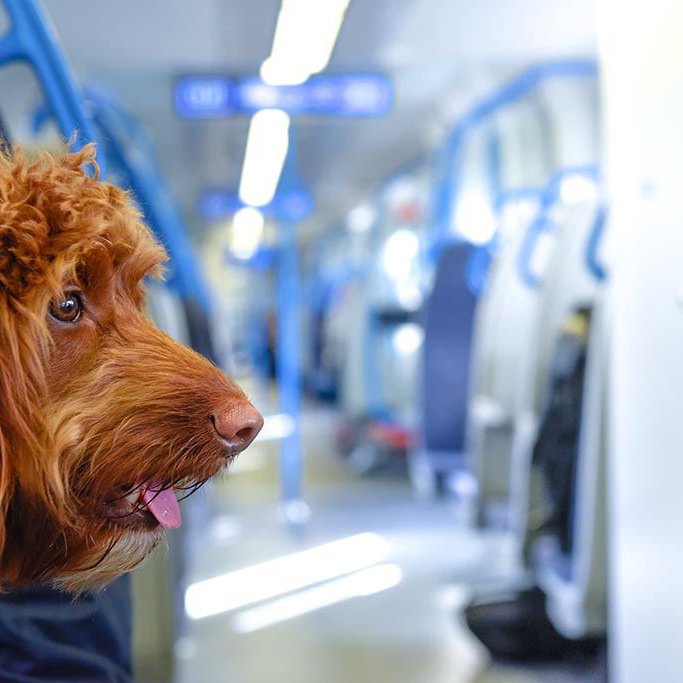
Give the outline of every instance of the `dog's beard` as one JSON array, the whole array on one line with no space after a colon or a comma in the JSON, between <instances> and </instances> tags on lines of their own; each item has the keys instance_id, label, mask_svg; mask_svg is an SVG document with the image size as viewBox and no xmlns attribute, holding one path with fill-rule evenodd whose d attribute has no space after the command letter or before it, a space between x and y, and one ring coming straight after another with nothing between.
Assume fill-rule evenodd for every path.
<instances>
[{"instance_id":1,"label":"dog's beard","mask_svg":"<svg viewBox=\"0 0 683 683\"><path fill-rule=\"evenodd\" d=\"M111 541L109 546L103 553L98 549L88 554L94 563L62 574L58 574L50 581L56 586L77 594L89 589L103 587L122 574L135 568L146 558L164 537L163 529L159 527L155 530L128 530L121 532L117 539Z\"/></svg>"},{"instance_id":2,"label":"dog's beard","mask_svg":"<svg viewBox=\"0 0 683 683\"><path fill-rule=\"evenodd\" d=\"M163 527L150 524L143 526L119 526L100 516L74 516L66 523L39 506L28 502L22 495L17 494L7 517L8 544L4 556L6 576L12 585L19 586L29 584L52 583L77 594L86 589L103 587L117 576L134 568L149 554L164 536Z\"/></svg>"}]
</instances>

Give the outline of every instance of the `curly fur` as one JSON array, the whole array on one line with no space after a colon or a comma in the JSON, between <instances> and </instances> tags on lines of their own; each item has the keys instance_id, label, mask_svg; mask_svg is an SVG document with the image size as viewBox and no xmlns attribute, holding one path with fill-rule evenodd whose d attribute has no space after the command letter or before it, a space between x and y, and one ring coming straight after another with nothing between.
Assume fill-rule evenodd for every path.
<instances>
[{"instance_id":1,"label":"curly fur","mask_svg":"<svg viewBox=\"0 0 683 683\"><path fill-rule=\"evenodd\" d=\"M12 159L0 156L0 580L5 586L50 581L75 591L103 584L138 564L164 535L158 525L113 519L103 512L133 486L147 481L187 489L200 484L223 468L227 455L212 430L209 417L217 407L246 403L243 392L208 361L164 335L144 316L143 276L158 275L166 254L149 232L126 192L99 179L93 145L58 159L46 154L29 164L19 153ZM51 303L76 288L85 301L83 319L76 324L57 322L47 314Z\"/></svg>"}]
</instances>

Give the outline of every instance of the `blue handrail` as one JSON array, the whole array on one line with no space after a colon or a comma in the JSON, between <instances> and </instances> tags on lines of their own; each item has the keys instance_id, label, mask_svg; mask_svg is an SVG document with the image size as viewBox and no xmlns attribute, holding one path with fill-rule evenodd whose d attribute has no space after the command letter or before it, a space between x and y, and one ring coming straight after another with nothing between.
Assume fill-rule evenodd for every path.
<instances>
[{"instance_id":1,"label":"blue handrail","mask_svg":"<svg viewBox=\"0 0 683 683\"><path fill-rule=\"evenodd\" d=\"M607 275L607 270L600 261L598 255L599 248L605 229L607 214L607 210L604 205L600 205L596 214L594 222L587 241L585 254L586 266L595 279L599 282L605 281Z\"/></svg>"},{"instance_id":2,"label":"blue handrail","mask_svg":"<svg viewBox=\"0 0 683 683\"><path fill-rule=\"evenodd\" d=\"M523 239L518 256L518 268L520 277L525 284L530 287L535 288L540 285L540 280L533 271L531 265L534 252L539 238L543 233L552 231L553 226L548 215L549 210L548 206L543 205L535 218L531 223Z\"/></svg>"},{"instance_id":3,"label":"blue handrail","mask_svg":"<svg viewBox=\"0 0 683 683\"><path fill-rule=\"evenodd\" d=\"M483 123L496 113L519 100L547 80L559 78L594 78L597 74L597 66L592 60L568 60L543 63L532 67L500 89L477 102L456 124L448 136L444 147L437 162L437 182L433 196L431 225L435 236L432 241L437 242L446 237L449 231L450 211L458 191L457 183L452 178L451 169L454 161L460 153L470 135Z\"/></svg>"},{"instance_id":4,"label":"blue handrail","mask_svg":"<svg viewBox=\"0 0 683 683\"><path fill-rule=\"evenodd\" d=\"M539 211L535 219L531 222L522 242L518 256L517 264L520 277L527 286L534 288L540 286L540 280L532 270L531 264L534 252L540 235L553 229L553 224L550 218L550 212L555 205L560 194L562 184L568 177L581 176L598 183L599 170L597 165L584 165L586 166L567 167L559 170L553 175L543 191Z\"/></svg>"},{"instance_id":5,"label":"blue handrail","mask_svg":"<svg viewBox=\"0 0 683 683\"><path fill-rule=\"evenodd\" d=\"M51 24L36 0L4 0L11 22L10 28L0 40L0 65L18 61L25 61L30 64L41 84L46 100L63 136L72 142L73 148L78 149L88 142L97 140L94 127L83 107L78 87L59 47L57 37ZM98 161L102 175L106 172L104 155L99 154Z\"/></svg>"}]
</instances>

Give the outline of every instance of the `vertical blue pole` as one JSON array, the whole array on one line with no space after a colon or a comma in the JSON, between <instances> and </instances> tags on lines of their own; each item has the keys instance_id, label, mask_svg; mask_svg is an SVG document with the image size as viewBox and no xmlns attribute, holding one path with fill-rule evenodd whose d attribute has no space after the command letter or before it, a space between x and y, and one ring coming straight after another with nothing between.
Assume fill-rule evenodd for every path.
<instances>
[{"instance_id":1,"label":"vertical blue pole","mask_svg":"<svg viewBox=\"0 0 683 683\"><path fill-rule=\"evenodd\" d=\"M277 275L277 373L280 409L283 414L290 416L292 423L292 431L281 440L281 482L283 503L287 505L302 500L303 460L300 427L301 383L300 360L300 328L299 313L300 289L296 235L296 223L289 221L282 221L280 225L278 270Z\"/></svg>"},{"instance_id":2,"label":"vertical blue pole","mask_svg":"<svg viewBox=\"0 0 683 683\"><path fill-rule=\"evenodd\" d=\"M277 266L277 320L276 363L280 411L291 419L291 432L280 441L280 471L282 506L285 520L290 524L301 525L309 519L309 508L303 500L303 454L301 434L301 349L300 314L301 292L297 245L296 222L284 217L279 224L279 256ZM285 193L297 186L295 130L290 126L289 152L286 158L278 190Z\"/></svg>"}]
</instances>

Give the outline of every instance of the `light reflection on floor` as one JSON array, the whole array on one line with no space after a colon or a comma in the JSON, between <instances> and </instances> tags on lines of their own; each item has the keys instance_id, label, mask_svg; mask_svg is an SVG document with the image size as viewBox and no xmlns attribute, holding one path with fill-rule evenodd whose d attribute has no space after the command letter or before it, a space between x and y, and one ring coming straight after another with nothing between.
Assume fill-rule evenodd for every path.
<instances>
[{"instance_id":1,"label":"light reflection on floor","mask_svg":"<svg viewBox=\"0 0 683 683\"><path fill-rule=\"evenodd\" d=\"M489 666L488 656L463 625L458 613L473 588L495 581L510 570L509 546L502 537L477 535L463 525L455 511L443 503L416 501L405 478L397 475L358 478L348 473L332 448L332 415L318 411L305 415L306 490L312 516L306 525L296 529L284 525L276 503L278 496L276 442L261 443L237 465L230 478L213 486L205 497L208 510L193 513L187 580L189 584L268 562L276 575L248 573L273 589L269 599L257 591L249 599L250 581L240 583L242 594L224 603L230 610L187 621L185 633L176 646L177 683L291 683L464 683L472 681L511 681L519 683L572 680ZM313 551L322 572L308 566L310 585L295 564L271 564L277 558L298 557L298 553L361 535L378 539L387 546L366 562L349 562L338 571Z\"/></svg>"}]
</instances>

